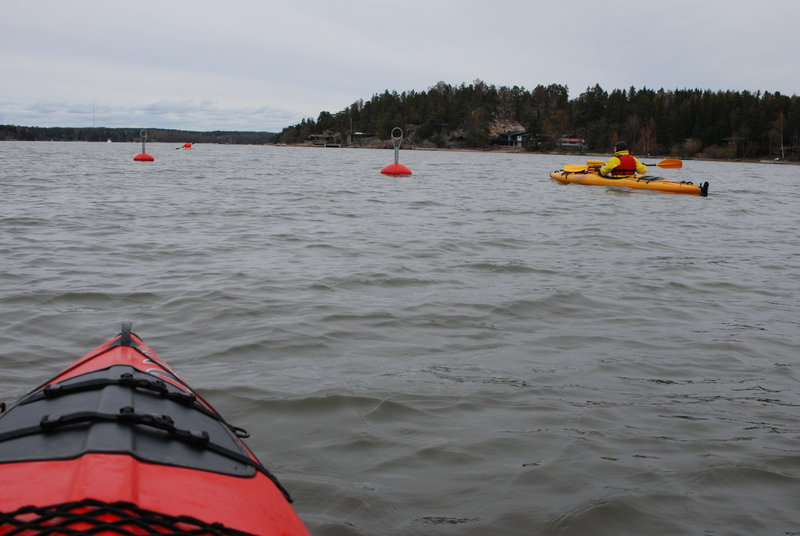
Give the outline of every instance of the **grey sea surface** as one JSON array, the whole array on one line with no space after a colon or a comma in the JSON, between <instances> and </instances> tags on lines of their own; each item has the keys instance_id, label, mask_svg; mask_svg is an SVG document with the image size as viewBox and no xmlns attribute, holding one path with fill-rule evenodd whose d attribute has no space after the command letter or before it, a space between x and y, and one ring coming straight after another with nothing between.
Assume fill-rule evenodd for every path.
<instances>
[{"instance_id":1,"label":"grey sea surface","mask_svg":"<svg viewBox=\"0 0 800 536\"><path fill-rule=\"evenodd\" d=\"M0 399L10 403L119 331L123 319L230 422L250 431L249 446L292 493L297 511L314 535L800 535L800 166L686 161L683 170L650 170L663 177L711 183L708 198L557 184L548 174L566 164L583 163L584 156L401 150L399 159L414 172L408 177L384 176L379 170L394 160L394 151L297 147L147 144L156 162L133 162L141 146L121 143L0 142Z\"/></svg>"}]
</instances>

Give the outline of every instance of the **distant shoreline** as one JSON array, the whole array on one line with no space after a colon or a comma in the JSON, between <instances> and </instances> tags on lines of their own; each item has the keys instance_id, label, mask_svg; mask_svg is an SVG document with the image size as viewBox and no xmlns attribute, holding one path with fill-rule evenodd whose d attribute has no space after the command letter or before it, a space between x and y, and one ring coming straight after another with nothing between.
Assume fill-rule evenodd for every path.
<instances>
[{"instance_id":1,"label":"distant shoreline","mask_svg":"<svg viewBox=\"0 0 800 536\"><path fill-rule=\"evenodd\" d=\"M422 151L426 152L434 151L469 152L540 155L564 156L566 157L607 160L611 155L606 153L588 152L584 153L549 151L531 151L518 147L496 146L488 148L434 147L416 147L403 145L400 150L407 151ZM641 159L647 159L660 160L668 158L675 158L686 161L730 162L735 163L786 164L800 165L799 161L782 160L776 161L763 159L727 159L706 157L663 155L645 155L633 154ZM273 144L278 147L299 147L323 149L344 149L389 150L393 148L389 140L384 146L357 145L329 147L307 143L293 144Z\"/></svg>"},{"instance_id":2,"label":"distant shoreline","mask_svg":"<svg viewBox=\"0 0 800 536\"><path fill-rule=\"evenodd\" d=\"M497 146L486 148L443 147L419 147L402 145L400 150L407 151L414 151L433 152L440 151L515 154L544 155L571 157L575 159L581 158L606 160L611 154L597 153L583 153L550 151L546 152L531 151L518 147ZM308 143L293 144L267 143L231 143L212 141L194 141L191 145L237 145L270 146L289 148L344 149L389 150L393 148L390 141L380 146L373 145L327 146ZM769 164L792 165L800 165L799 161L756 159L726 159L705 157L662 155L634 155L642 159L655 159L678 158L685 161L696 161ZM4 142L65 143L108 143L108 140L34 140L0 139L0 143ZM184 139L177 141L148 140L147 144L173 145L177 143L184 143ZM126 140L113 143L128 143L133 144L140 143L140 140Z\"/></svg>"},{"instance_id":3,"label":"distant shoreline","mask_svg":"<svg viewBox=\"0 0 800 536\"><path fill-rule=\"evenodd\" d=\"M144 132L148 143L187 143L260 144L274 143L277 139L277 133L262 131L195 131L175 129L147 128L74 127L35 127L15 125L0 125L0 141L76 141L99 142L140 142Z\"/></svg>"}]
</instances>

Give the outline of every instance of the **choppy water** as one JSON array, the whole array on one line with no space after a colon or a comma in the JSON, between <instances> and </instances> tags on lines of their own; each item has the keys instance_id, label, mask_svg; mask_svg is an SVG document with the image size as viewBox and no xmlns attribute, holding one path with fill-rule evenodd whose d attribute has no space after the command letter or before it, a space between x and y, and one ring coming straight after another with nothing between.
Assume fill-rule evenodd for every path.
<instances>
[{"instance_id":1,"label":"choppy water","mask_svg":"<svg viewBox=\"0 0 800 536\"><path fill-rule=\"evenodd\" d=\"M135 331L232 422L251 431L250 446L293 494L297 511L315 535L639 535L643 534L780 535L800 533L800 310L800 215L797 190L800 168L767 164L687 162L683 170L661 170L662 176L711 182L709 198L616 191L552 182L548 172L582 158L520 154L400 151L413 176L393 179L378 172L394 159L391 151L197 145L187 152L165 144L147 145L156 163L133 162L138 144L4 143L0 144L0 400L14 400L76 358L117 333L122 320L132 319Z\"/></svg>"}]
</instances>

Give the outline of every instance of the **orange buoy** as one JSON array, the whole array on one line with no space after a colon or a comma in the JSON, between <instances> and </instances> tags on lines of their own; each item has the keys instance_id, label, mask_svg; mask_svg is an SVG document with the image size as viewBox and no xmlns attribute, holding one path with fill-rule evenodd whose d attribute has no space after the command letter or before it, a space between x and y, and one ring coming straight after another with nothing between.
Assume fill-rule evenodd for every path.
<instances>
[{"instance_id":1,"label":"orange buoy","mask_svg":"<svg viewBox=\"0 0 800 536\"><path fill-rule=\"evenodd\" d=\"M411 175L412 173L408 167L399 163L399 151L403 136L403 132L399 127L395 127L391 133L395 154L394 163L386 166L381 170L381 174L394 175ZM395 134L397 130L400 134Z\"/></svg>"},{"instance_id":2,"label":"orange buoy","mask_svg":"<svg viewBox=\"0 0 800 536\"><path fill-rule=\"evenodd\" d=\"M142 152L136 155L133 159L135 161L153 161L155 160L153 156L145 152L145 144L147 136L146 130L141 130L140 133L142 145Z\"/></svg>"},{"instance_id":3,"label":"orange buoy","mask_svg":"<svg viewBox=\"0 0 800 536\"><path fill-rule=\"evenodd\" d=\"M406 166L402 164L398 163L395 163L385 166L381 171L382 174L393 175L411 175L412 173L410 169Z\"/></svg>"}]
</instances>

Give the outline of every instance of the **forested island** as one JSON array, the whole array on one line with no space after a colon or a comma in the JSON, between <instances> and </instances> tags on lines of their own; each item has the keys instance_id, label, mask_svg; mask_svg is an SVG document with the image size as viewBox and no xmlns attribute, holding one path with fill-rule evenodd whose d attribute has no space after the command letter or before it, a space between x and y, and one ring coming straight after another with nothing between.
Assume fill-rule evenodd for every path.
<instances>
[{"instance_id":1,"label":"forested island","mask_svg":"<svg viewBox=\"0 0 800 536\"><path fill-rule=\"evenodd\" d=\"M557 84L537 85L532 91L521 87L499 87L477 80L470 84L452 85L440 82L424 91L385 91L366 101L358 100L339 112L321 111L316 119L308 118L277 133L224 131L203 132L165 129L147 129L147 142L245 144L270 144L372 147L390 147L391 131L398 126L404 131L404 148L483 149L511 148L521 151L551 152L608 153L617 140L625 140L635 153L645 155L699 156L724 159L761 159L800 160L800 98L775 92L717 91L694 89L615 89L609 92L597 85L588 88L576 98L570 100L567 86ZM0 125L0 140L43 141L92 141L139 142L141 128L71 128Z\"/></svg>"},{"instance_id":2,"label":"forested island","mask_svg":"<svg viewBox=\"0 0 800 536\"><path fill-rule=\"evenodd\" d=\"M316 120L310 118L284 129L278 136L279 143L385 145L394 126L405 130L405 145L421 148L487 148L509 146L531 151L569 151L607 153L618 139L626 140L635 153L683 156L702 155L712 158L748 159L765 157L797 160L800 155L800 98L775 92L717 91L694 89L657 90L632 88L607 92L598 85L588 88L575 99L569 99L567 87L559 84L539 85L531 91L521 87L496 87L479 81L455 86L440 82L425 91L388 92L375 95L368 101L359 100L337 113L321 112Z\"/></svg>"}]
</instances>

